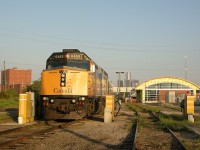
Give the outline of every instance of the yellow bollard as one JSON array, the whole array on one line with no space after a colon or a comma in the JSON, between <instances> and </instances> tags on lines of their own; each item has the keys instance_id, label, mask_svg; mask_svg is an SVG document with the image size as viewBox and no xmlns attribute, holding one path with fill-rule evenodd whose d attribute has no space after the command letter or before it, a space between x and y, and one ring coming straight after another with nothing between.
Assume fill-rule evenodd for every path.
<instances>
[{"instance_id":1,"label":"yellow bollard","mask_svg":"<svg viewBox=\"0 0 200 150\"><path fill-rule=\"evenodd\" d=\"M20 94L19 99L19 112L18 123L21 124L32 122L34 121L35 114L33 113L35 113L34 110L35 106L33 105L35 105L34 100L35 102L34 97L34 93L23 93L25 94Z\"/></svg>"},{"instance_id":2,"label":"yellow bollard","mask_svg":"<svg viewBox=\"0 0 200 150\"><path fill-rule=\"evenodd\" d=\"M106 95L106 105L104 113L104 122L110 122L114 121L114 95Z\"/></svg>"},{"instance_id":3,"label":"yellow bollard","mask_svg":"<svg viewBox=\"0 0 200 150\"><path fill-rule=\"evenodd\" d=\"M185 101L186 105L186 113L188 116L188 121L190 122L194 122L194 104L195 96L186 96L186 103Z\"/></svg>"},{"instance_id":4,"label":"yellow bollard","mask_svg":"<svg viewBox=\"0 0 200 150\"><path fill-rule=\"evenodd\" d=\"M189 114L193 114L194 116L194 104L195 96L186 96L186 113Z\"/></svg>"},{"instance_id":5,"label":"yellow bollard","mask_svg":"<svg viewBox=\"0 0 200 150\"><path fill-rule=\"evenodd\" d=\"M27 114L26 109L27 111L27 94L20 94L19 99L19 113L18 122L19 124L23 124L26 123Z\"/></svg>"}]
</instances>

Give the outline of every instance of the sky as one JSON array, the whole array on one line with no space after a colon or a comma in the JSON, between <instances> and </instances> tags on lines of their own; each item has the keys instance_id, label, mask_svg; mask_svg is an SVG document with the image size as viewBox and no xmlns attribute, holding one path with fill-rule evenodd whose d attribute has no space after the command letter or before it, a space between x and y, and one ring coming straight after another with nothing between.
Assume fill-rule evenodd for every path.
<instances>
[{"instance_id":1,"label":"sky","mask_svg":"<svg viewBox=\"0 0 200 150\"><path fill-rule=\"evenodd\" d=\"M10 0L0 0L0 70L4 70L4 60L6 69L16 67L20 69L32 69L32 80L36 80L40 78L40 74L45 67L47 58L54 52L60 52L64 49L70 48L74 48L84 52L108 73L110 81L115 85L118 77L116 72L131 72L132 78L140 81L140 83L154 78L170 76L186 79L200 86L200 4L200 0L72 0L29 0L20 0L16 1ZM123 74L120 79L125 79Z\"/></svg>"}]
</instances>

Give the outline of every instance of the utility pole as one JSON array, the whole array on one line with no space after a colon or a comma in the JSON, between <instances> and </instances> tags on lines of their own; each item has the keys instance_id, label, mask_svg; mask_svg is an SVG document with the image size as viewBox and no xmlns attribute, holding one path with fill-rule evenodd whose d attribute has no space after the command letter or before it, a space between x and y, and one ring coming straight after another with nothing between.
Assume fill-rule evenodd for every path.
<instances>
[{"instance_id":1,"label":"utility pole","mask_svg":"<svg viewBox=\"0 0 200 150\"><path fill-rule=\"evenodd\" d=\"M4 62L4 84L5 88L4 86L6 92L6 73L5 60Z\"/></svg>"}]
</instances>

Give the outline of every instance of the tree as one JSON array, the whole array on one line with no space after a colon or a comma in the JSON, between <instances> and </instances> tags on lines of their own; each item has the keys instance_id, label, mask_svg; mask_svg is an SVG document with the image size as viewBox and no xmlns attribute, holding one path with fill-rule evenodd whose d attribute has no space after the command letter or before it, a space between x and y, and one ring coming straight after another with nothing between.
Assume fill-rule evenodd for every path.
<instances>
[{"instance_id":1,"label":"tree","mask_svg":"<svg viewBox=\"0 0 200 150\"><path fill-rule=\"evenodd\" d=\"M29 84L24 90L24 92L30 92L28 91L34 92L36 96L39 96L40 94L41 84L41 80L40 79L33 81L30 86Z\"/></svg>"}]
</instances>

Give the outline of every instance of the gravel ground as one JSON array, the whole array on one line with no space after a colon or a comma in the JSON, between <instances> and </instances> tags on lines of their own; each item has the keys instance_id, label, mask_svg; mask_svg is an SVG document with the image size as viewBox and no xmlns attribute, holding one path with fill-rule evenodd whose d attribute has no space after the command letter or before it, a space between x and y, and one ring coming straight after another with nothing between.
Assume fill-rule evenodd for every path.
<instances>
[{"instance_id":1,"label":"gravel ground","mask_svg":"<svg viewBox=\"0 0 200 150\"><path fill-rule=\"evenodd\" d=\"M152 119L151 115L150 115L147 113L139 113L141 118L140 121L139 126L139 130L137 134L136 145L136 149L139 150L172 150L170 149L177 150L175 149L177 148L173 147L173 142L171 141L172 139L170 134L161 130L157 129L155 124Z\"/></svg>"},{"instance_id":2,"label":"gravel ground","mask_svg":"<svg viewBox=\"0 0 200 150\"><path fill-rule=\"evenodd\" d=\"M94 118L90 120L78 123L74 125L69 126L69 127L57 130L55 132L47 134L43 139L38 137L34 139L29 140L28 143L23 146L18 147L17 149L36 150L70 150L74 149L79 150L97 149L98 150L115 149L119 149L120 145L125 141L128 136L129 132L130 134L130 129L132 125L131 119L130 118L135 114L132 112L127 110L127 108L123 105L122 104L122 109L119 114L112 123L104 123L102 117Z\"/></svg>"}]
</instances>

